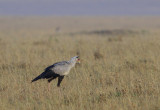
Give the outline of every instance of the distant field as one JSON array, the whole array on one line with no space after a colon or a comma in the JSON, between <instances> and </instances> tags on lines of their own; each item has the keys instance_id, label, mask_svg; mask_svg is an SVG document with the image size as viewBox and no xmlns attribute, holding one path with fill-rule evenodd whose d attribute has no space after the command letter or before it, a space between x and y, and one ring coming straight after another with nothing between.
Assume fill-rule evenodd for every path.
<instances>
[{"instance_id":1,"label":"distant field","mask_svg":"<svg viewBox=\"0 0 160 110\"><path fill-rule=\"evenodd\" d=\"M160 108L160 23L159 21L160 17L0 17L0 110L159 110ZM44 68L58 61L64 60L68 60L73 56L79 54L81 59L81 64L76 66L65 79L64 79L60 88L56 87L57 80L51 82L51 92L48 91L48 85L46 80L41 80L31 84L31 80L42 72Z\"/></svg>"}]
</instances>

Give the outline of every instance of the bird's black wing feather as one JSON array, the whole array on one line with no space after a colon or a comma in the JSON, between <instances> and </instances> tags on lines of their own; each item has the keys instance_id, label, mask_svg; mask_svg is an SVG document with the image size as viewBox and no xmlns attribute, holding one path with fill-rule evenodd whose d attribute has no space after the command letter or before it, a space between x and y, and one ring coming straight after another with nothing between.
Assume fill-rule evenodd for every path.
<instances>
[{"instance_id":1,"label":"bird's black wing feather","mask_svg":"<svg viewBox=\"0 0 160 110\"><path fill-rule=\"evenodd\" d=\"M69 62L65 61L61 61L63 62L58 62L46 68L43 73L42 73L38 76L32 80L32 82L37 81L37 80L46 78L47 79L53 77L58 77L59 75L55 73L54 74L53 68L57 65L64 65Z\"/></svg>"}]
</instances>

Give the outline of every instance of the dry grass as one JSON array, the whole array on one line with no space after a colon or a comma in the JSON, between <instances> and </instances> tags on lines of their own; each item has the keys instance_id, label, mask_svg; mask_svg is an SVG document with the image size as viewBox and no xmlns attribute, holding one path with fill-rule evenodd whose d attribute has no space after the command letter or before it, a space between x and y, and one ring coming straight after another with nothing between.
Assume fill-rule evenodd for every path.
<instances>
[{"instance_id":1,"label":"dry grass","mask_svg":"<svg viewBox=\"0 0 160 110\"><path fill-rule=\"evenodd\" d=\"M109 29L114 29L116 26L126 28L132 24L134 25L133 30L135 31L144 29L147 33L116 35L117 34L100 36L96 34L89 35L87 34L78 34L71 36L66 32L80 32L85 31L85 26L83 24L84 20L81 21L80 18L63 18L67 21L61 23L62 19L59 19L59 24L54 20L46 21L47 18L41 18L42 23L33 21L34 18L25 19L19 18L19 23L17 24L18 19L12 19L1 17L0 20L2 25L0 25L1 30L0 33L0 109L3 110L78 110L133 110L160 110L160 40L160 31L158 31L160 24L156 23L156 18L152 18L154 21L153 25L146 29L146 24L140 26L139 21L136 28L136 22L140 18L129 19L125 18L127 22L123 24L123 20L121 17L119 24L116 24L113 19L108 18L105 22L105 18L97 18L97 23L95 18L90 21L86 27L90 26L94 30L104 28L107 24L111 25L112 20L113 26ZM54 63L55 62L68 59L74 55L79 54L82 60L80 65L73 69L69 75L64 79L60 88L56 87L57 80L51 82L52 86L50 92L47 91L47 82L45 79L31 84L30 82L33 78L41 73L45 67ZM67 23L70 19L76 22L72 23L70 27L66 28ZM51 26L50 22L54 24L56 28L52 27L53 31L51 29L47 31L46 28ZM104 20L104 24L100 25L99 20L100 19ZM57 30L56 27L60 27L57 34L53 29ZM95 59L95 54L102 56ZM93 25L98 25L99 27L94 28ZM92 21L96 24L91 25ZM8 23L12 23L10 27ZM147 23L147 20L142 23ZM80 20L83 25L80 25ZM78 29L75 30L76 25ZM129 22L130 20L135 22ZM142 21L141 17L140 21ZM77 21L79 21L77 25Z\"/></svg>"}]
</instances>

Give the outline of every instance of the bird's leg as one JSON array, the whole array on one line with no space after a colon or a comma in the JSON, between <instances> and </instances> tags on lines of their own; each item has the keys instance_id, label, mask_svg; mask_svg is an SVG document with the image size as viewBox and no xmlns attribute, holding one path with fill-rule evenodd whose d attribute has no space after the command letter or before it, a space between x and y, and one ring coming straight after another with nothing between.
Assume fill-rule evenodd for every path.
<instances>
[{"instance_id":1,"label":"bird's leg","mask_svg":"<svg viewBox=\"0 0 160 110\"><path fill-rule=\"evenodd\" d=\"M48 82L49 83L54 79L57 77L53 77L49 79Z\"/></svg>"},{"instance_id":2,"label":"bird's leg","mask_svg":"<svg viewBox=\"0 0 160 110\"><path fill-rule=\"evenodd\" d=\"M65 76L59 76L58 79L57 87L60 87L60 85L64 77Z\"/></svg>"},{"instance_id":3,"label":"bird's leg","mask_svg":"<svg viewBox=\"0 0 160 110\"><path fill-rule=\"evenodd\" d=\"M48 91L50 91L50 83L52 80L57 78L59 76L55 76L51 77L48 81L49 85L48 83Z\"/></svg>"},{"instance_id":4,"label":"bird's leg","mask_svg":"<svg viewBox=\"0 0 160 110\"><path fill-rule=\"evenodd\" d=\"M59 76L57 75L55 75L49 79L48 82L49 83L54 79L55 79Z\"/></svg>"},{"instance_id":5,"label":"bird's leg","mask_svg":"<svg viewBox=\"0 0 160 110\"><path fill-rule=\"evenodd\" d=\"M48 92L50 92L50 83L48 83Z\"/></svg>"}]
</instances>

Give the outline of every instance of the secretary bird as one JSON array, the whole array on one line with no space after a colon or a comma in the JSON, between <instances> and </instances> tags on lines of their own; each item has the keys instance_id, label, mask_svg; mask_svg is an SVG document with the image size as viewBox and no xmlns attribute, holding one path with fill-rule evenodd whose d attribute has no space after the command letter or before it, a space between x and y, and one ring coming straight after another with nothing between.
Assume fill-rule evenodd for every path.
<instances>
[{"instance_id":1,"label":"secretary bird","mask_svg":"<svg viewBox=\"0 0 160 110\"><path fill-rule=\"evenodd\" d=\"M33 78L32 82L36 81L40 79L48 79L48 83L49 83L54 79L58 78L57 88L58 87L60 87L60 85L65 75L68 75L71 69L72 68L74 67L76 63L80 61L79 56L74 56L76 57L73 57L69 60L71 61L66 61L58 62L46 68L43 73L42 73L34 79Z\"/></svg>"}]
</instances>

